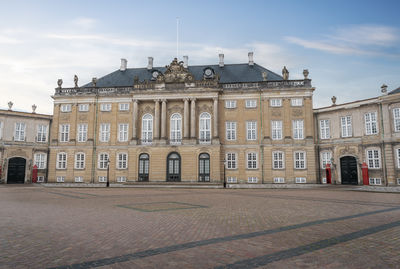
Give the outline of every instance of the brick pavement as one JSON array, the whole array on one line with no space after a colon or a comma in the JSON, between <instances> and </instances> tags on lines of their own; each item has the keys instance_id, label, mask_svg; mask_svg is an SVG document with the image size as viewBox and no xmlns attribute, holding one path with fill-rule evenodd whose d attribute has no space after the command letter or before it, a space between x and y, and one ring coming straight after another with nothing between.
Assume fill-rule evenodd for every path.
<instances>
[{"instance_id":1,"label":"brick pavement","mask_svg":"<svg viewBox=\"0 0 400 269\"><path fill-rule=\"evenodd\" d=\"M357 192L322 188L294 190L284 189L227 190L219 189L168 189L98 188L85 189L71 188L45 188L2 186L0 190L0 268L204 268L400 268L400 194Z\"/></svg>"}]
</instances>

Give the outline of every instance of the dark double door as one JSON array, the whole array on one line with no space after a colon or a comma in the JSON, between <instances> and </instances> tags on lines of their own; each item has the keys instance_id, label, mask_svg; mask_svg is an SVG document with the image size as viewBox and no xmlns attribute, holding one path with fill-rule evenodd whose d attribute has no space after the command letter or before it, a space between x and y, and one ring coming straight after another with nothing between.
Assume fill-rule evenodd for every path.
<instances>
[{"instance_id":1,"label":"dark double door","mask_svg":"<svg viewBox=\"0 0 400 269\"><path fill-rule=\"evenodd\" d=\"M349 156L345 156L347 157L343 157L340 159L341 173L341 178L342 184L348 184L357 185L358 183L357 163L356 158Z\"/></svg>"},{"instance_id":2,"label":"dark double door","mask_svg":"<svg viewBox=\"0 0 400 269\"><path fill-rule=\"evenodd\" d=\"M180 168L181 164L181 160L179 154L175 153L172 153L168 155L167 162L167 181L170 182L180 182L181 180L181 170Z\"/></svg>"},{"instance_id":3,"label":"dark double door","mask_svg":"<svg viewBox=\"0 0 400 269\"><path fill-rule=\"evenodd\" d=\"M26 161L24 158L17 157L9 159L7 173L7 183L10 184L23 184L25 180L25 175Z\"/></svg>"}]
</instances>

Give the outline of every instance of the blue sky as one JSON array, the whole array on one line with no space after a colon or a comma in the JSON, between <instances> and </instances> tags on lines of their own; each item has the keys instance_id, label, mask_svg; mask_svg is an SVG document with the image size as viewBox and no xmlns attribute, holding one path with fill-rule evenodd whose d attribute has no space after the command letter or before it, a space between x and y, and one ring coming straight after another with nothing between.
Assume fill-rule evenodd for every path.
<instances>
[{"instance_id":1,"label":"blue sky","mask_svg":"<svg viewBox=\"0 0 400 269\"><path fill-rule=\"evenodd\" d=\"M387 84L390 90L400 87L400 25L398 16L400 1L201 1L0 1L0 107L5 108L9 100L13 101L16 109L29 111L32 104L38 105L37 113L52 113L52 96L58 78L63 78L65 87L73 86L73 75L78 74L80 85L90 81L92 77L101 77L119 68L121 58L128 59L128 67L146 67L148 56L153 56L155 66L168 65L176 54L176 17L179 17L179 58L188 54L190 65L218 63L218 53L225 53L225 63L247 63L247 52L254 51L255 62L279 74L285 64L289 70L291 79L302 78L302 70L308 68L316 90L314 94L314 107L330 105L330 96L336 95L339 103L377 96L383 83Z\"/></svg>"}]
</instances>

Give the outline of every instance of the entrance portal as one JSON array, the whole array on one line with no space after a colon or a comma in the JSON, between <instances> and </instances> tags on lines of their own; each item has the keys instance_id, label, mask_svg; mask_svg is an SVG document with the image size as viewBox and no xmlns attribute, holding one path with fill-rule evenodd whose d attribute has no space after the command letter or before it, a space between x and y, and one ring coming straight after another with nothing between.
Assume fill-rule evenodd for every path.
<instances>
[{"instance_id":1,"label":"entrance portal","mask_svg":"<svg viewBox=\"0 0 400 269\"><path fill-rule=\"evenodd\" d=\"M23 158L19 157L16 157L9 159L8 166L7 179L7 183L10 184L23 184L25 180L25 174L26 160Z\"/></svg>"},{"instance_id":2,"label":"entrance portal","mask_svg":"<svg viewBox=\"0 0 400 269\"><path fill-rule=\"evenodd\" d=\"M350 184L357 185L358 183L357 162L355 157L347 156L346 157L342 157L340 160L341 170L341 178L342 184Z\"/></svg>"},{"instance_id":3,"label":"entrance portal","mask_svg":"<svg viewBox=\"0 0 400 269\"><path fill-rule=\"evenodd\" d=\"M205 153L203 153L199 155L199 181L202 182L209 182L210 180L210 159L209 154Z\"/></svg>"},{"instance_id":4,"label":"entrance portal","mask_svg":"<svg viewBox=\"0 0 400 269\"><path fill-rule=\"evenodd\" d=\"M168 155L167 162L167 181L172 182L177 182L181 181L180 166L180 157L178 153L172 153Z\"/></svg>"}]
</instances>

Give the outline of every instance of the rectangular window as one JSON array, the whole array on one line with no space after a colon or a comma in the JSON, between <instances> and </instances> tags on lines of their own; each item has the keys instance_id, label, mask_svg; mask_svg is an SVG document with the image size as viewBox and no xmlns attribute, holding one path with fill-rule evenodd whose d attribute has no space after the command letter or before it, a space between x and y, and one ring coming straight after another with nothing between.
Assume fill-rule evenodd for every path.
<instances>
[{"instance_id":1,"label":"rectangular window","mask_svg":"<svg viewBox=\"0 0 400 269\"><path fill-rule=\"evenodd\" d=\"M77 133L77 141L80 142L86 142L87 140L88 125L86 124L78 124Z\"/></svg>"},{"instance_id":2,"label":"rectangular window","mask_svg":"<svg viewBox=\"0 0 400 269\"><path fill-rule=\"evenodd\" d=\"M323 179L322 177L322 182L323 184L327 184L327 181L325 177Z\"/></svg>"},{"instance_id":3,"label":"rectangular window","mask_svg":"<svg viewBox=\"0 0 400 269\"><path fill-rule=\"evenodd\" d=\"M25 141L25 137L26 127L25 123L16 123L15 126L15 132L14 141Z\"/></svg>"},{"instance_id":4,"label":"rectangular window","mask_svg":"<svg viewBox=\"0 0 400 269\"><path fill-rule=\"evenodd\" d=\"M283 169L285 168L284 163L284 152L280 151L275 151L272 153L273 163L273 169Z\"/></svg>"},{"instance_id":5,"label":"rectangular window","mask_svg":"<svg viewBox=\"0 0 400 269\"><path fill-rule=\"evenodd\" d=\"M124 176L117 176L116 181L120 183L125 182L126 182L126 177Z\"/></svg>"},{"instance_id":6,"label":"rectangular window","mask_svg":"<svg viewBox=\"0 0 400 269\"><path fill-rule=\"evenodd\" d=\"M367 150L367 158L368 168L376 169L380 168L380 152L378 149L375 149L371 150Z\"/></svg>"},{"instance_id":7,"label":"rectangular window","mask_svg":"<svg viewBox=\"0 0 400 269\"><path fill-rule=\"evenodd\" d=\"M71 112L71 104L62 104L60 109L62 113L63 112Z\"/></svg>"},{"instance_id":8,"label":"rectangular window","mask_svg":"<svg viewBox=\"0 0 400 269\"><path fill-rule=\"evenodd\" d=\"M329 151L323 151L321 154L321 165L322 169L325 169L326 168L326 164L331 164L332 153Z\"/></svg>"},{"instance_id":9,"label":"rectangular window","mask_svg":"<svg viewBox=\"0 0 400 269\"><path fill-rule=\"evenodd\" d=\"M282 121L271 121L271 129L272 133L271 135L273 140L281 140L283 136L282 129Z\"/></svg>"},{"instance_id":10,"label":"rectangular window","mask_svg":"<svg viewBox=\"0 0 400 269\"><path fill-rule=\"evenodd\" d=\"M99 176L98 179L98 181L103 183L106 182L107 182L107 177L105 176Z\"/></svg>"},{"instance_id":11,"label":"rectangular window","mask_svg":"<svg viewBox=\"0 0 400 269\"><path fill-rule=\"evenodd\" d=\"M34 156L34 163L37 167L39 169L45 169L46 167L46 158L47 160L46 156L48 156L44 153L36 153Z\"/></svg>"},{"instance_id":12,"label":"rectangular window","mask_svg":"<svg viewBox=\"0 0 400 269\"><path fill-rule=\"evenodd\" d=\"M375 112L369 112L364 115L365 123L365 129L366 135L371 135L376 134L378 133L377 120L377 113Z\"/></svg>"},{"instance_id":13,"label":"rectangular window","mask_svg":"<svg viewBox=\"0 0 400 269\"><path fill-rule=\"evenodd\" d=\"M128 141L128 126L129 128L128 124L119 124L119 130L118 141L120 142L124 142Z\"/></svg>"},{"instance_id":14,"label":"rectangular window","mask_svg":"<svg viewBox=\"0 0 400 269\"><path fill-rule=\"evenodd\" d=\"M256 108L257 106L257 101L256 99L252 99L250 100L246 100L245 103L245 107L248 108Z\"/></svg>"},{"instance_id":15,"label":"rectangular window","mask_svg":"<svg viewBox=\"0 0 400 269\"><path fill-rule=\"evenodd\" d=\"M108 123L102 123L100 126L100 141L103 142L108 142L110 138L110 124Z\"/></svg>"},{"instance_id":16,"label":"rectangular window","mask_svg":"<svg viewBox=\"0 0 400 269\"><path fill-rule=\"evenodd\" d=\"M381 185L382 183L381 178L369 178L369 184L372 185Z\"/></svg>"},{"instance_id":17,"label":"rectangular window","mask_svg":"<svg viewBox=\"0 0 400 269\"><path fill-rule=\"evenodd\" d=\"M248 183L257 183L258 182L258 178L256 177L248 177Z\"/></svg>"},{"instance_id":18,"label":"rectangular window","mask_svg":"<svg viewBox=\"0 0 400 269\"><path fill-rule=\"evenodd\" d=\"M274 179L274 183L285 183L285 179L281 177L275 177Z\"/></svg>"},{"instance_id":19,"label":"rectangular window","mask_svg":"<svg viewBox=\"0 0 400 269\"><path fill-rule=\"evenodd\" d=\"M129 103L119 103L119 111L129 111Z\"/></svg>"},{"instance_id":20,"label":"rectangular window","mask_svg":"<svg viewBox=\"0 0 400 269\"><path fill-rule=\"evenodd\" d=\"M295 180L296 183L301 183L299 184L303 183L306 183L306 178L304 177L296 177Z\"/></svg>"},{"instance_id":21,"label":"rectangular window","mask_svg":"<svg viewBox=\"0 0 400 269\"><path fill-rule=\"evenodd\" d=\"M3 122L0 122L0 139L4 138L3 137Z\"/></svg>"},{"instance_id":22,"label":"rectangular window","mask_svg":"<svg viewBox=\"0 0 400 269\"><path fill-rule=\"evenodd\" d=\"M226 100L225 103L225 108L231 109L236 108L236 100Z\"/></svg>"},{"instance_id":23,"label":"rectangular window","mask_svg":"<svg viewBox=\"0 0 400 269\"><path fill-rule=\"evenodd\" d=\"M330 121L328 120L320 120L320 135L321 139L329 139L330 137Z\"/></svg>"},{"instance_id":24,"label":"rectangular window","mask_svg":"<svg viewBox=\"0 0 400 269\"><path fill-rule=\"evenodd\" d=\"M83 153L78 153L76 154L75 155L75 169L84 169L85 167L85 154Z\"/></svg>"},{"instance_id":25,"label":"rectangular window","mask_svg":"<svg viewBox=\"0 0 400 269\"><path fill-rule=\"evenodd\" d=\"M83 181L83 177L81 176L76 176L75 178L75 182L78 183L82 183Z\"/></svg>"},{"instance_id":26,"label":"rectangular window","mask_svg":"<svg viewBox=\"0 0 400 269\"><path fill-rule=\"evenodd\" d=\"M303 104L303 99L301 98L292 98L291 101L291 106L302 106Z\"/></svg>"},{"instance_id":27,"label":"rectangular window","mask_svg":"<svg viewBox=\"0 0 400 269\"><path fill-rule=\"evenodd\" d=\"M237 177L227 177L227 183L237 183Z\"/></svg>"},{"instance_id":28,"label":"rectangular window","mask_svg":"<svg viewBox=\"0 0 400 269\"><path fill-rule=\"evenodd\" d=\"M226 168L229 169L236 169L237 167L237 154L235 153L227 153L226 156Z\"/></svg>"},{"instance_id":29,"label":"rectangular window","mask_svg":"<svg viewBox=\"0 0 400 269\"><path fill-rule=\"evenodd\" d=\"M38 176L37 179L38 184L39 183L43 183L44 181L44 176Z\"/></svg>"},{"instance_id":30,"label":"rectangular window","mask_svg":"<svg viewBox=\"0 0 400 269\"><path fill-rule=\"evenodd\" d=\"M248 154L247 152L247 169L257 169L257 153L253 152L249 152Z\"/></svg>"},{"instance_id":31,"label":"rectangular window","mask_svg":"<svg viewBox=\"0 0 400 269\"><path fill-rule=\"evenodd\" d=\"M397 184L400 185L400 178L397 178Z\"/></svg>"},{"instance_id":32,"label":"rectangular window","mask_svg":"<svg viewBox=\"0 0 400 269\"><path fill-rule=\"evenodd\" d=\"M125 153L119 153L117 157L117 168L120 169L127 169L127 163L128 155Z\"/></svg>"},{"instance_id":33,"label":"rectangular window","mask_svg":"<svg viewBox=\"0 0 400 269\"><path fill-rule=\"evenodd\" d=\"M57 182L60 183L65 182L65 176L57 176Z\"/></svg>"},{"instance_id":34,"label":"rectangular window","mask_svg":"<svg viewBox=\"0 0 400 269\"><path fill-rule=\"evenodd\" d=\"M352 135L352 120L351 116L343 116L345 117L341 117L341 131L342 137L351 137Z\"/></svg>"},{"instance_id":35,"label":"rectangular window","mask_svg":"<svg viewBox=\"0 0 400 269\"><path fill-rule=\"evenodd\" d=\"M273 107L281 107L282 105L282 99L270 99L270 106Z\"/></svg>"},{"instance_id":36,"label":"rectangular window","mask_svg":"<svg viewBox=\"0 0 400 269\"><path fill-rule=\"evenodd\" d=\"M397 167L400 168L400 148L398 148L397 151Z\"/></svg>"},{"instance_id":37,"label":"rectangular window","mask_svg":"<svg viewBox=\"0 0 400 269\"><path fill-rule=\"evenodd\" d=\"M226 139L231 141L236 140L236 122L226 122Z\"/></svg>"},{"instance_id":38,"label":"rectangular window","mask_svg":"<svg viewBox=\"0 0 400 269\"><path fill-rule=\"evenodd\" d=\"M294 152L294 162L295 160L294 167L296 169L305 169L306 167L306 153L302 151L298 151Z\"/></svg>"},{"instance_id":39,"label":"rectangular window","mask_svg":"<svg viewBox=\"0 0 400 269\"><path fill-rule=\"evenodd\" d=\"M394 127L395 132L400 132L400 108L394 108L393 111Z\"/></svg>"},{"instance_id":40,"label":"rectangular window","mask_svg":"<svg viewBox=\"0 0 400 269\"><path fill-rule=\"evenodd\" d=\"M100 111L111 111L111 103L101 103L100 106Z\"/></svg>"},{"instance_id":41,"label":"rectangular window","mask_svg":"<svg viewBox=\"0 0 400 269\"><path fill-rule=\"evenodd\" d=\"M107 153L101 153L99 154L98 163L98 168L101 169L107 169L108 167L108 163L109 157Z\"/></svg>"},{"instance_id":42,"label":"rectangular window","mask_svg":"<svg viewBox=\"0 0 400 269\"><path fill-rule=\"evenodd\" d=\"M257 138L257 122L255 121L247 121L246 124L247 141L248 140L256 140Z\"/></svg>"},{"instance_id":43,"label":"rectangular window","mask_svg":"<svg viewBox=\"0 0 400 269\"><path fill-rule=\"evenodd\" d=\"M47 140L47 125L38 125L37 128L37 142L46 142Z\"/></svg>"},{"instance_id":44,"label":"rectangular window","mask_svg":"<svg viewBox=\"0 0 400 269\"><path fill-rule=\"evenodd\" d=\"M292 121L293 131L293 138L296 139L304 139L303 132L303 120L294 120Z\"/></svg>"},{"instance_id":45,"label":"rectangular window","mask_svg":"<svg viewBox=\"0 0 400 269\"><path fill-rule=\"evenodd\" d=\"M89 111L89 104L79 104L78 107L78 111L82 112L86 112Z\"/></svg>"},{"instance_id":46,"label":"rectangular window","mask_svg":"<svg viewBox=\"0 0 400 269\"><path fill-rule=\"evenodd\" d=\"M67 167L67 154L64 152L60 152L62 153L58 153L57 158L57 169L66 169Z\"/></svg>"},{"instance_id":47,"label":"rectangular window","mask_svg":"<svg viewBox=\"0 0 400 269\"><path fill-rule=\"evenodd\" d=\"M61 124L60 127L60 142L68 142L69 140L69 135L70 125L68 124Z\"/></svg>"}]
</instances>

